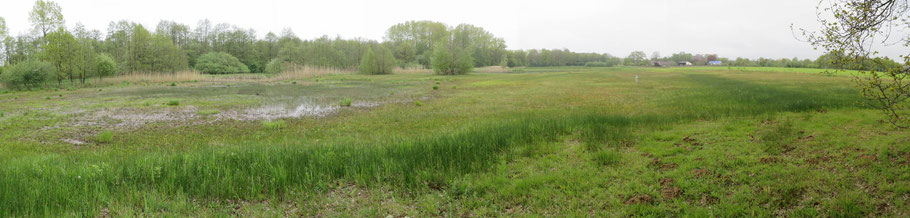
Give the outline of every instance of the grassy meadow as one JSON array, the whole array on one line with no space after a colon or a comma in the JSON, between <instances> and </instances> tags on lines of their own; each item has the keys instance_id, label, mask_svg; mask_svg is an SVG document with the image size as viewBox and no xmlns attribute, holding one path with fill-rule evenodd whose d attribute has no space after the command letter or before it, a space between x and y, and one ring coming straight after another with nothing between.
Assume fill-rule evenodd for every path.
<instances>
[{"instance_id":1,"label":"grassy meadow","mask_svg":"<svg viewBox=\"0 0 910 218\"><path fill-rule=\"evenodd\" d=\"M608 68L556 67L515 69L510 73L483 71L461 76L442 76L419 72L387 75L329 74L314 73L264 79L255 75L210 76L194 75L191 80L117 81L91 88L14 92L0 90L0 202L0 216L262 216L269 217L294 216L432 217L437 216L555 216L559 217L616 216L821 216L838 217L883 216L897 217L910 215L910 133L882 124L883 116L866 104L846 75L824 76L805 69L701 67L659 68Z\"/></svg>"}]
</instances>

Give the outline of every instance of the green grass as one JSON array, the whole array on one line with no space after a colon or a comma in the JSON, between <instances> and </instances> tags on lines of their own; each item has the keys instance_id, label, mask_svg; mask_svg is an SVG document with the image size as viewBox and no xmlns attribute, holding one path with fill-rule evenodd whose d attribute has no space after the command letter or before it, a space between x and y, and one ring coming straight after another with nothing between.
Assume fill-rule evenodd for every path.
<instances>
[{"instance_id":1,"label":"green grass","mask_svg":"<svg viewBox=\"0 0 910 218\"><path fill-rule=\"evenodd\" d=\"M897 216L910 212L910 172L910 134L878 123L882 117L873 109L865 108L848 78L775 70L747 71L712 68L562 68L522 68L520 72L446 77L419 74L374 76L364 75L330 75L301 81L297 85L229 83L214 86L138 87L61 91L66 98L43 99L47 91L3 93L0 108L8 113L1 117L0 177L0 214L16 216L96 216L104 211L115 216L535 216ZM66 109L91 110L122 108L150 112L179 109L142 103L180 98L185 107L199 107L198 116L211 111L229 115L243 109L271 104L294 105L303 97L326 106L344 105L338 99L362 99L366 102L393 102L372 108L339 111L323 116L251 121L206 119L179 125L165 121L110 132L111 140L89 149L64 142L93 127L67 125L79 114L67 113ZM459 88L443 92L428 90L425 82L441 80ZM58 111L35 110L53 107Z\"/></svg>"},{"instance_id":2,"label":"green grass","mask_svg":"<svg viewBox=\"0 0 910 218\"><path fill-rule=\"evenodd\" d=\"M267 129L269 129L276 130L285 128L287 125L285 121L283 120L276 120L272 121L267 120L263 121L262 122L262 126Z\"/></svg>"},{"instance_id":3,"label":"green grass","mask_svg":"<svg viewBox=\"0 0 910 218\"><path fill-rule=\"evenodd\" d=\"M95 140L96 142L101 143L110 143L113 139L113 132L112 132L109 130L104 130L96 135Z\"/></svg>"}]
</instances>

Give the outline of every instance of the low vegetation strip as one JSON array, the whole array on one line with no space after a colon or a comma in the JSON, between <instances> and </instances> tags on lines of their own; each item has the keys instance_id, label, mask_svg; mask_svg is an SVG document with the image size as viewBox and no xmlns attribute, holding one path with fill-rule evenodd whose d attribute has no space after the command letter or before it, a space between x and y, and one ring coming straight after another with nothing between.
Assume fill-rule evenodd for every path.
<instances>
[{"instance_id":1,"label":"low vegetation strip","mask_svg":"<svg viewBox=\"0 0 910 218\"><path fill-rule=\"evenodd\" d=\"M295 145L288 146L246 145L227 148L208 148L183 152L137 154L123 157L113 153L91 158L74 158L52 155L8 162L0 170L0 189L9 191L0 194L0 210L5 214L34 215L48 215L63 211L82 211L92 214L102 206L128 192L136 190L149 190L207 198L232 199L249 199L264 195L273 195L290 191L318 190L329 182L340 179L367 185L378 183L404 187L425 185L444 186L447 180L459 175L485 169L499 158L502 151L517 146L525 146L552 140L578 129L597 131L596 140L611 139L611 131L621 132L630 123L627 119L610 116L591 115L558 117L530 116L498 124L480 125L463 132L415 140L404 139L371 145L323 145L317 146ZM591 127L604 125L604 121L616 122L616 129Z\"/></svg>"}]
</instances>

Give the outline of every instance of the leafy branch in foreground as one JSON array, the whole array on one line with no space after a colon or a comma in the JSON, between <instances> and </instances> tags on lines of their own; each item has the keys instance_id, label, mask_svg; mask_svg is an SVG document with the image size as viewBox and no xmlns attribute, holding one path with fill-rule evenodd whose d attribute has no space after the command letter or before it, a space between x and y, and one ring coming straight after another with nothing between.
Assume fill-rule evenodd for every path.
<instances>
[{"instance_id":1,"label":"leafy branch in foreground","mask_svg":"<svg viewBox=\"0 0 910 218\"><path fill-rule=\"evenodd\" d=\"M872 102L871 106L878 108L886 115L889 123L900 128L910 128L910 101L910 67L910 55L900 55L904 62L895 65L889 58L873 58L879 53L872 48L879 43L910 47L910 35L895 37L892 33L893 29L910 27L908 20L907 12L910 7L907 0L829 0L820 3L829 2L829 6L819 8L819 21L822 25L822 29L817 32L801 30L807 41L817 48L823 49L833 56L829 60L836 71L849 70L858 70L858 74L852 77L862 91L863 96ZM831 13L829 18L823 18L823 13ZM871 69L867 66L880 66Z\"/></svg>"}]
</instances>

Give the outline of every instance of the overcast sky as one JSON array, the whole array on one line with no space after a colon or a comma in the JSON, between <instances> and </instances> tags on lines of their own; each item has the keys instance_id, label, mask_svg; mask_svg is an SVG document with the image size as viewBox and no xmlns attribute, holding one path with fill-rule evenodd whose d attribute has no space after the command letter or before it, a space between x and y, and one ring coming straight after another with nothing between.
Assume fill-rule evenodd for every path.
<instances>
[{"instance_id":1,"label":"overcast sky","mask_svg":"<svg viewBox=\"0 0 910 218\"><path fill-rule=\"evenodd\" d=\"M229 23L245 28L255 28L261 36L270 31L278 33L285 27L292 28L299 37L307 39L324 35L381 40L386 29L394 24L410 20L431 20L453 25L467 23L482 27L505 40L509 49L566 48L574 51L608 53L619 56L626 56L632 51L659 52L664 56L681 51L693 53L716 53L723 57L816 58L820 53L807 44L794 38L790 25L812 29L818 26L815 16L817 0L573 0L547 1L511 0L506 1L484 0L449 0L445 1L425 0L325 0L317 1L261 0L252 1L226 0L56 0L62 7L67 26L71 27L79 21L90 28L105 31L109 22L124 19L140 23L152 29L161 20L172 20L194 26L198 20L207 18L216 23ZM27 18L34 0L3 0L0 4L0 16L7 20L10 31L14 34L27 32L30 27ZM907 51L904 47L883 48L885 55L894 56Z\"/></svg>"}]
</instances>

